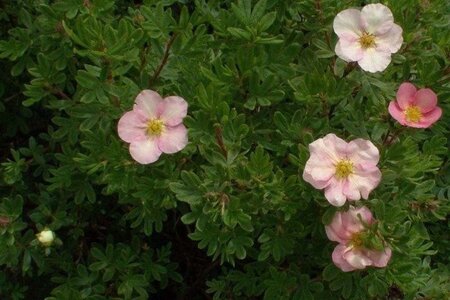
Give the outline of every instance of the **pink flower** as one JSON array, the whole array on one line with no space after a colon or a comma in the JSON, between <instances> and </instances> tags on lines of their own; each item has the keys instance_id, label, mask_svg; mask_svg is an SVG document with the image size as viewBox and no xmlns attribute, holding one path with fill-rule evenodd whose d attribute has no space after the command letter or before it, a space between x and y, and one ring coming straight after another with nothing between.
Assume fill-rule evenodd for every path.
<instances>
[{"instance_id":1,"label":"pink flower","mask_svg":"<svg viewBox=\"0 0 450 300\"><path fill-rule=\"evenodd\" d=\"M348 62L357 62L363 70L374 73L385 70L391 61L391 54L397 52L401 47L403 40L401 27L394 23L393 15L389 8L381 4L370 4L363 7L361 11L356 9L347 9L339 13L334 19L333 28L339 39L336 45L335 50L336 54L342 59Z\"/></svg>"},{"instance_id":2,"label":"pink flower","mask_svg":"<svg viewBox=\"0 0 450 300\"><path fill-rule=\"evenodd\" d=\"M441 117L442 113L441 108L437 107L437 95L430 89L421 89L417 90L413 84L406 82L401 84L397 93L396 101L391 101L388 110L392 117L398 121L401 125L418 128L427 128L437 121Z\"/></svg>"},{"instance_id":3,"label":"pink flower","mask_svg":"<svg viewBox=\"0 0 450 300\"><path fill-rule=\"evenodd\" d=\"M333 206L342 206L347 199L354 201L362 198L367 199L371 191L377 187L381 179L381 173L377 166L379 159L379 151L370 141L362 139L356 139L348 143L333 134L329 134L322 138L318 139L309 145L310 157L306 163L302 178L317 189L325 189L325 197Z\"/></svg>"},{"instance_id":4,"label":"pink flower","mask_svg":"<svg viewBox=\"0 0 450 300\"><path fill-rule=\"evenodd\" d=\"M118 122L118 133L120 138L125 142L130 143L129 150L133 159L142 164L147 164L155 162L163 152L170 154L180 151L187 145L188 139L187 130L182 122L187 113L188 104L183 98L176 96L171 96L164 99L157 93L151 90L143 90L136 98L133 110L125 113Z\"/></svg>"},{"instance_id":5,"label":"pink flower","mask_svg":"<svg viewBox=\"0 0 450 300\"><path fill-rule=\"evenodd\" d=\"M346 273L357 269L363 269L368 266L385 267L390 260L392 252L390 248L386 247L382 251L365 248L363 238L367 226L370 226L373 222L372 214L366 207L356 208L351 206L349 210L345 212L337 212L333 218L332 222L327 226L325 226L326 233L329 239L340 243L335 248L332 254L332 259L336 266Z\"/></svg>"}]
</instances>

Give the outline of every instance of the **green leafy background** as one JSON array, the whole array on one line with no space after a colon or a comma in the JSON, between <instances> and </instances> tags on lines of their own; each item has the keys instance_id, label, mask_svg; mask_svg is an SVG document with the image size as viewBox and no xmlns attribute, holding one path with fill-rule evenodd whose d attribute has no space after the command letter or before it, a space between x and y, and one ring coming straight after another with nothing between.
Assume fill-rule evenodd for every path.
<instances>
[{"instance_id":1,"label":"green leafy background","mask_svg":"<svg viewBox=\"0 0 450 300\"><path fill-rule=\"evenodd\" d=\"M450 297L449 266L449 136L450 86L449 82L450 4L446 1L412 0L381 1L393 11L395 22L403 28L404 44L384 73L370 74L335 57L334 46L337 40L331 26L336 13L351 7L360 7L372 1L300 0L221 1L217 0L146 0L142 1L82 0L9 0L0 3L0 162L0 298L5 299L360 299L446 299ZM336 211L319 192L300 178L309 155L307 144L331 132L349 141L355 138L370 139L381 151L382 182L364 203L376 214L378 229L394 251L388 268L343 273L332 264L331 253L335 245L326 238L324 227ZM131 160L126 144L117 137L117 121L124 112L130 110L138 91L149 88L165 95L180 95L189 102L189 115L184 121L189 130L189 146L175 155L163 155L158 162L144 167ZM427 130L402 127L388 115L387 106L404 80L436 91L444 116ZM45 228L55 231L57 239L51 248L43 248L34 235Z\"/></svg>"}]
</instances>

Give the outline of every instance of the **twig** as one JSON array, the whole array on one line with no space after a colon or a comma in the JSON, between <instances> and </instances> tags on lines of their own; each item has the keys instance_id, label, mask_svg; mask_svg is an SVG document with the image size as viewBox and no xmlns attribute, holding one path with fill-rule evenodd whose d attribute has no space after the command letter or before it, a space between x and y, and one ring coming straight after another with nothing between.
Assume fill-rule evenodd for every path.
<instances>
[{"instance_id":1,"label":"twig","mask_svg":"<svg viewBox=\"0 0 450 300\"><path fill-rule=\"evenodd\" d=\"M322 104L323 114L325 116L326 116L330 117L329 113L329 109L327 101L324 94L320 93L319 94L318 96Z\"/></svg>"},{"instance_id":2,"label":"twig","mask_svg":"<svg viewBox=\"0 0 450 300\"><path fill-rule=\"evenodd\" d=\"M21 95L23 93L18 93L14 94L4 99L3 102L6 102L4 103L8 102L13 99Z\"/></svg>"},{"instance_id":3,"label":"twig","mask_svg":"<svg viewBox=\"0 0 450 300\"><path fill-rule=\"evenodd\" d=\"M387 131L385 136L382 142L382 145L386 145L387 143L387 141L390 135L390 129L387 130L389 131Z\"/></svg>"},{"instance_id":4,"label":"twig","mask_svg":"<svg viewBox=\"0 0 450 300\"><path fill-rule=\"evenodd\" d=\"M61 97L62 98L67 99L65 100L70 100L70 97L65 93L61 90L57 89L59 90L53 91L53 95L54 94Z\"/></svg>"},{"instance_id":5,"label":"twig","mask_svg":"<svg viewBox=\"0 0 450 300\"><path fill-rule=\"evenodd\" d=\"M357 64L358 63L353 62L349 62L351 63L348 63L344 71L342 78L346 77L349 74L356 68Z\"/></svg>"},{"instance_id":6,"label":"twig","mask_svg":"<svg viewBox=\"0 0 450 300\"><path fill-rule=\"evenodd\" d=\"M69 100L71 99L65 92L58 88L53 86L47 86L48 91L52 94L56 96L58 96L64 99Z\"/></svg>"},{"instance_id":7,"label":"twig","mask_svg":"<svg viewBox=\"0 0 450 300\"><path fill-rule=\"evenodd\" d=\"M225 146L223 141L222 130L219 124L216 124L215 127L215 135L217 143L224 157L227 158L227 150Z\"/></svg>"},{"instance_id":8,"label":"twig","mask_svg":"<svg viewBox=\"0 0 450 300\"><path fill-rule=\"evenodd\" d=\"M147 55L149 50L151 46L145 44L143 51L141 53L140 61L140 65L139 70L142 75L143 70L144 72L145 65L147 62Z\"/></svg>"},{"instance_id":9,"label":"twig","mask_svg":"<svg viewBox=\"0 0 450 300\"><path fill-rule=\"evenodd\" d=\"M170 53L169 54L170 49L174 42L177 36L177 33L173 33L173 34L169 40L166 45L165 51L162 59L159 65L151 79L149 80L149 84L148 84L150 87L159 76L161 72L166 64Z\"/></svg>"},{"instance_id":10,"label":"twig","mask_svg":"<svg viewBox=\"0 0 450 300\"><path fill-rule=\"evenodd\" d=\"M316 10L318 11L319 17L320 22L323 24L324 20L323 12L321 4L321 0L316 0L315 2ZM331 48L331 42L330 37L328 31L326 31L325 34L325 38L328 46Z\"/></svg>"},{"instance_id":11,"label":"twig","mask_svg":"<svg viewBox=\"0 0 450 300\"><path fill-rule=\"evenodd\" d=\"M398 136L403 132L405 128L403 127L401 127L397 129L393 132L390 132L388 131L384 139L383 140L383 145L391 145Z\"/></svg>"}]
</instances>

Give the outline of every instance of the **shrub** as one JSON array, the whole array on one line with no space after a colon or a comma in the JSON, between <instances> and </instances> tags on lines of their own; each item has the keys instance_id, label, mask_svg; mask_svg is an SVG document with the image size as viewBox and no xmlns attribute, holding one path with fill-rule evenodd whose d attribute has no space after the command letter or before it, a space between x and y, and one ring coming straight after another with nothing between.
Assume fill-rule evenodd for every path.
<instances>
[{"instance_id":1,"label":"shrub","mask_svg":"<svg viewBox=\"0 0 450 300\"><path fill-rule=\"evenodd\" d=\"M448 144L450 110L448 4L444 1L408 0L384 1L403 30L403 45L383 72L366 72L355 62L346 62L336 56L334 48L338 39L331 26L336 15L347 8L364 6L368 1L307 0L303 1L247 0L146 0L142 1L80 0L20 0L2 2L0 9L0 55L2 66L0 89L1 172L0 187L0 295L2 299L282 299L442 299L449 297L449 157ZM358 138L371 141L380 153L381 181L366 199L332 207L322 192L301 178L310 155L308 145L332 132L347 142ZM135 162L117 132L118 121L125 112L132 110L136 95L148 88L164 96L179 95L190 105L184 123L188 131L189 143L181 152L161 155L155 163L143 165ZM337 212L347 211L351 205L368 207L374 216L368 241L374 249L392 248L392 256L386 268L369 267L352 272L343 272L333 264L331 255L336 244L328 239L325 230ZM427 130L403 126L389 115L388 106L405 80L434 91L444 115Z\"/></svg>"}]
</instances>

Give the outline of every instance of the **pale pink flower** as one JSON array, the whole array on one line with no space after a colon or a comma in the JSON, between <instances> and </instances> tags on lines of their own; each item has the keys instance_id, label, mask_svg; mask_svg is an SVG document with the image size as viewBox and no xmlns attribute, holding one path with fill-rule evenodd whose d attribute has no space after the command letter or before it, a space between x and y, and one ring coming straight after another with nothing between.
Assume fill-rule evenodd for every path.
<instances>
[{"instance_id":1,"label":"pale pink flower","mask_svg":"<svg viewBox=\"0 0 450 300\"><path fill-rule=\"evenodd\" d=\"M340 243L335 248L332 254L332 259L336 266L345 272L347 272L359 269L363 269L368 266L381 267L385 267L390 260L392 252L390 248L386 247L382 251L365 248L363 244L363 237L364 233L367 229L374 221L370 210L365 207L357 208L350 206L349 210L345 212L337 212L329 225L325 226L326 233L329 239Z\"/></svg>"},{"instance_id":2,"label":"pale pink flower","mask_svg":"<svg viewBox=\"0 0 450 300\"><path fill-rule=\"evenodd\" d=\"M347 9L337 14L334 20L333 27L335 32L339 38L335 48L336 54L342 59L348 62L357 62L362 69L369 72L377 72L385 70L391 61L391 54L396 53L401 47L403 40L401 27L394 23L393 15L389 8L381 4L369 4L363 7L361 11L357 9Z\"/></svg>"},{"instance_id":3,"label":"pale pink flower","mask_svg":"<svg viewBox=\"0 0 450 300\"><path fill-rule=\"evenodd\" d=\"M171 154L181 150L188 144L188 139L187 130L182 122L187 113L188 104L183 98L176 96L169 96L164 99L157 93L151 90L143 90L136 98L133 110L125 113L118 122L118 133L120 138L125 142L130 143L129 150L133 159L142 164L147 164L155 162L160 157L161 153L166 153Z\"/></svg>"},{"instance_id":4,"label":"pale pink flower","mask_svg":"<svg viewBox=\"0 0 450 300\"><path fill-rule=\"evenodd\" d=\"M309 145L310 157L306 163L302 178L317 189L325 189L325 197L333 206L342 206L348 200L354 201L368 198L370 192L377 187L381 179L381 173L377 166L379 159L379 151L370 141L362 139L356 139L348 143L333 134L329 134L315 141Z\"/></svg>"},{"instance_id":5,"label":"pale pink flower","mask_svg":"<svg viewBox=\"0 0 450 300\"><path fill-rule=\"evenodd\" d=\"M396 100L390 102L388 110L392 117L398 121L401 125L418 128L427 128L437 121L442 116L442 110L437 105L437 95L430 89L426 88L417 90L415 86L408 82L404 82L400 86L397 92Z\"/></svg>"}]
</instances>

